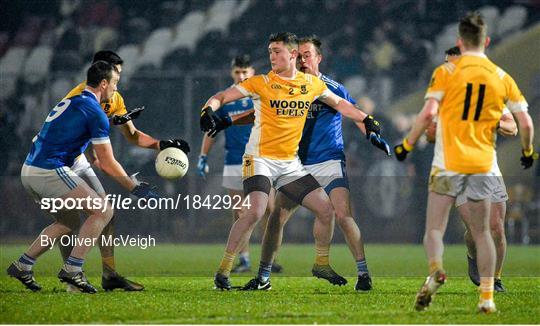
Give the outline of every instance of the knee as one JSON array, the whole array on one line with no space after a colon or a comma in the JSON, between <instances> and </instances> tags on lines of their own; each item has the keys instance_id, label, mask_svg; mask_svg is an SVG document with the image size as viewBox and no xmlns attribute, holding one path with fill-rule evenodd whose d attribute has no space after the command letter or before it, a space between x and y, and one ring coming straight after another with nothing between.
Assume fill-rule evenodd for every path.
<instances>
[{"instance_id":1,"label":"knee","mask_svg":"<svg viewBox=\"0 0 540 326\"><path fill-rule=\"evenodd\" d=\"M491 233L494 238L501 238L505 236L504 222L500 220L498 220L493 223L491 223L490 228Z\"/></svg>"},{"instance_id":2,"label":"knee","mask_svg":"<svg viewBox=\"0 0 540 326\"><path fill-rule=\"evenodd\" d=\"M321 221L328 222L332 222L335 216L334 208L333 207L330 202L328 202L323 205L320 210L318 216L321 220Z\"/></svg>"}]
</instances>

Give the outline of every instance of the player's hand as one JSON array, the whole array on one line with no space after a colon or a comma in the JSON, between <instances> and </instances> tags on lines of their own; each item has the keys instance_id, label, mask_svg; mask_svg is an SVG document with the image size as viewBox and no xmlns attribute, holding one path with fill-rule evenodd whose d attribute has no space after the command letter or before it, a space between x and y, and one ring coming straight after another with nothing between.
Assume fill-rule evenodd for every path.
<instances>
[{"instance_id":1,"label":"player's hand","mask_svg":"<svg viewBox=\"0 0 540 326\"><path fill-rule=\"evenodd\" d=\"M407 155L413 148L413 146L409 145L407 139L405 138L402 143L394 147L394 152L398 161L403 161L406 159Z\"/></svg>"},{"instance_id":2,"label":"player's hand","mask_svg":"<svg viewBox=\"0 0 540 326\"><path fill-rule=\"evenodd\" d=\"M531 151L522 150L522 156L520 159L523 169L527 169L531 167L533 165L534 161L534 160L538 160L539 156L540 156L539 153L535 152L534 149L529 150Z\"/></svg>"},{"instance_id":3,"label":"player's hand","mask_svg":"<svg viewBox=\"0 0 540 326\"><path fill-rule=\"evenodd\" d=\"M211 107L210 108L209 106L204 108L201 112L200 123L200 127L201 131L206 132L210 131L216 127L215 115Z\"/></svg>"},{"instance_id":4,"label":"player's hand","mask_svg":"<svg viewBox=\"0 0 540 326\"><path fill-rule=\"evenodd\" d=\"M217 117L219 116L214 116L214 120L216 124L214 128L213 128L208 132L208 136L212 137L213 138L221 131L231 126L232 124L232 118L228 115L223 118Z\"/></svg>"},{"instance_id":5,"label":"player's hand","mask_svg":"<svg viewBox=\"0 0 540 326\"><path fill-rule=\"evenodd\" d=\"M381 135L380 134L381 130L379 122L372 117L374 116L368 115L362 122L364 123L366 132L366 138L370 140L371 134Z\"/></svg>"},{"instance_id":6,"label":"player's hand","mask_svg":"<svg viewBox=\"0 0 540 326\"><path fill-rule=\"evenodd\" d=\"M128 122L137 118L138 118L141 113L145 108L143 105L142 107L136 108L132 110L127 112L126 114L120 115L114 115L112 119L113 124L116 125L122 125Z\"/></svg>"},{"instance_id":7,"label":"player's hand","mask_svg":"<svg viewBox=\"0 0 540 326\"><path fill-rule=\"evenodd\" d=\"M390 150L390 148L387 142L383 138L378 135L372 132L369 138L372 144L383 151L389 156L391 155Z\"/></svg>"},{"instance_id":8,"label":"player's hand","mask_svg":"<svg viewBox=\"0 0 540 326\"><path fill-rule=\"evenodd\" d=\"M200 155L199 158L197 166L198 171L199 175L203 177L204 178L209 171L209 166L207 160L208 160L206 155Z\"/></svg>"},{"instance_id":9,"label":"player's hand","mask_svg":"<svg viewBox=\"0 0 540 326\"><path fill-rule=\"evenodd\" d=\"M147 199L152 198L159 198L159 194L155 191L156 187L153 187L149 184L145 182L140 182L130 193L139 198L143 198Z\"/></svg>"},{"instance_id":10,"label":"player's hand","mask_svg":"<svg viewBox=\"0 0 540 326\"><path fill-rule=\"evenodd\" d=\"M172 147L177 148L181 150L186 154L190 153L190 148L188 143L184 140L180 139L171 139L167 140L162 140L159 142L159 146L160 150L163 150L167 148Z\"/></svg>"}]
</instances>

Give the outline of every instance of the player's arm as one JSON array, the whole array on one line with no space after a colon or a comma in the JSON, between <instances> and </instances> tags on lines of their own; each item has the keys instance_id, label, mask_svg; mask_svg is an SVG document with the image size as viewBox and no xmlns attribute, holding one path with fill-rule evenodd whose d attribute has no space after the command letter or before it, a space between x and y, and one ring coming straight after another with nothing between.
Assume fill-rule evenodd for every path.
<instances>
[{"instance_id":1,"label":"player's arm","mask_svg":"<svg viewBox=\"0 0 540 326\"><path fill-rule=\"evenodd\" d=\"M222 106L227 103L246 97L237 87L231 87L214 95L207 100L201 112L200 123L200 127L202 132L207 132L215 128L216 124L216 118L214 112L218 110Z\"/></svg>"},{"instance_id":2,"label":"player's arm","mask_svg":"<svg viewBox=\"0 0 540 326\"><path fill-rule=\"evenodd\" d=\"M516 136L518 132L518 130L516 122L513 117L513 115L509 112L502 115L497 128L498 133L504 136Z\"/></svg>"},{"instance_id":3,"label":"player's arm","mask_svg":"<svg viewBox=\"0 0 540 326\"><path fill-rule=\"evenodd\" d=\"M111 144L109 143L97 144L93 144L93 149L96 155L97 160L99 160L101 170L111 177L123 187L131 192L136 186L135 182L129 177L123 168L120 164L115 158L113 152Z\"/></svg>"},{"instance_id":4,"label":"player's arm","mask_svg":"<svg viewBox=\"0 0 540 326\"><path fill-rule=\"evenodd\" d=\"M233 126L234 125L246 125L254 123L255 119L255 110L251 109L236 115L231 116Z\"/></svg>"},{"instance_id":5,"label":"player's arm","mask_svg":"<svg viewBox=\"0 0 540 326\"><path fill-rule=\"evenodd\" d=\"M353 120L358 124L363 124L363 128L359 126L366 134L367 137L375 147L379 148L388 155L390 155L390 149L386 141L380 137L380 131L381 131L379 122L375 120L372 116L368 115L350 102L344 99L328 90L318 99L322 102L332 107L344 116Z\"/></svg>"},{"instance_id":6,"label":"player's arm","mask_svg":"<svg viewBox=\"0 0 540 326\"><path fill-rule=\"evenodd\" d=\"M418 140L431 123L438 112L439 105L439 101L434 98L427 98L421 111L417 116L413 125L412 129L404 139L400 145L395 146L394 151L398 160L402 161L407 157L407 153L411 151Z\"/></svg>"},{"instance_id":7,"label":"player's arm","mask_svg":"<svg viewBox=\"0 0 540 326\"><path fill-rule=\"evenodd\" d=\"M125 124L119 125L120 130L122 134L126 139L130 143L140 147L158 150L160 150L159 141L151 136L137 129L132 121L127 121Z\"/></svg>"}]
</instances>

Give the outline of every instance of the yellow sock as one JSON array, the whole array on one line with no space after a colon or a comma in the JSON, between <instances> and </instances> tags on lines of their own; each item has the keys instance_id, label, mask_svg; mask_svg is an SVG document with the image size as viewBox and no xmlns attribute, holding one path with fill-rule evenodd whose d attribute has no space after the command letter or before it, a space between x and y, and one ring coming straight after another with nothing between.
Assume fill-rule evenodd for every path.
<instances>
[{"instance_id":1,"label":"yellow sock","mask_svg":"<svg viewBox=\"0 0 540 326\"><path fill-rule=\"evenodd\" d=\"M443 266L442 261L434 260L430 261L429 262L429 273L430 275L437 271L438 270L442 270L443 268Z\"/></svg>"},{"instance_id":2,"label":"yellow sock","mask_svg":"<svg viewBox=\"0 0 540 326\"><path fill-rule=\"evenodd\" d=\"M224 255L222 259L219 267L218 272L219 273L228 277L230 274L236 254L225 251Z\"/></svg>"},{"instance_id":3,"label":"yellow sock","mask_svg":"<svg viewBox=\"0 0 540 326\"><path fill-rule=\"evenodd\" d=\"M483 300L493 300L494 282L494 278L492 277L480 277L480 284L479 288L480 292L480 299Z\"/></svg>"},{"instance_id":4,"label":"yellow sock","mask_svg":"<svg viewBox=\"0 0 540 326\"><path fill-rule=\"evenodd\" d=\"M316 253L315 264L320 265L329 265L329 247L322 247L316 246Z\"/></svg>"},{"instance_id":5,"label":"yellow sock","mask_svg":"<svg viewBox=\"0 0 540 326\"><path fill-rule=\"evenodd\" d=\"M114 256L109 256L111 257L102 257L102 260L103 270L109 272L115 271L115 263Z\"/></svg>"}]
</instances>

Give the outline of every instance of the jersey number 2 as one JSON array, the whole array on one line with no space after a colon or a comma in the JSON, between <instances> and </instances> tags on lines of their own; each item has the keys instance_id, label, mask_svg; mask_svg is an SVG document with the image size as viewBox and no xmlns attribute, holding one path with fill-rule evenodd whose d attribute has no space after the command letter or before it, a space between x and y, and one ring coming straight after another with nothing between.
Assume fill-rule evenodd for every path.
<instances>
[{"instance_id":1,"label":"jersey number 2","mask_svg":"<svg viewBox=\"0 0 540 326\"><path fill-rule=\"evenodd\" d=\"M469 113L470 105L473 89L473 83L467 83L465 100L464 103L464 108L462 116L462 120L467 120ZM485 93L486 85L484 84L480 84L479 87L478 99L477 103L474 117L474 121L478 121L480 117L481 110L482 110Z\"/></svg>"}]
</instances>

